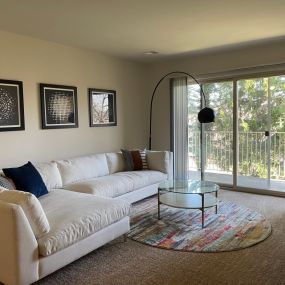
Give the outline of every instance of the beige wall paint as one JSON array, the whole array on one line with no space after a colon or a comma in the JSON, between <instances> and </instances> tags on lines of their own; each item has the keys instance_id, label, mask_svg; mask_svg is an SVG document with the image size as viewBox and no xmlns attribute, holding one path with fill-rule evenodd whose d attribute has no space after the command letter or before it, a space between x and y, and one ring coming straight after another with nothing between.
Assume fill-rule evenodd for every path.
<instances>
[{"instance_id":1,"label":"beige wall paint","mask_svg":"<svg viewBox=\"0 0 285 285\"><path fill-rule=\"evenodd\" d=\"M162 75L173 70L185 71L195 75L220 72L232 69L285 62L285 43L276 43L259 46L246 47L207 54L186 55L177 59L168 60L147 65L122 60L86 50L74 48L58 44L4 32L0 32L0 78L4 79L21 80L24 84L24 94L26 130L17 132L0 132L0 167L14 166L24 163L28 160L35 161L46 161L91 153L95 153L118 150L123 147L131 148L140 147L146 147L148 142L149 110L150 98L153 88ZM41 129L39 90L39 82L78 86L79 129L45 130ZM117 90L117 103L118 127L90 128L88 118L88 100L87 87L93 87L113 89ZM159 88L154 101L153 118L153 149L170 149L170 106L169 83L166 79Z\"/></svg>"},{"instance_id":2,"label":"beige wall paint","mask_svg":"<svg viewBox=\"0 0 285 285\"><path fill-rule=\"evenodd\" d=\"M277 42L265 45L245 47L234 49L219 51L209 54L186 55L180 58L152 64L150 67L149 76L149 94L151 94L153 88L158 80L165 74L172 71L184 71L199 76L204 74L224 72L228 70L251 67L272 64L285 63L285 42ZM170 149L170 104L169 81L165 80L159 88L154 101L153 114L153 130L152 141L153 149Z\"/></svg>"},{"instance_id":3,"label":"beige wall paint","mask_svg":"<svg viewBox=\"0 0 285 285\"><path fill-rule=\"evenodd\" d=\"M24 163L28 160L35 161L46 161L91 153L95 153L118 150L123 147L145 147L147 127L146 123L146 87L145 80L146 70L144 66L136 63L125 61L89 51L70 47L4 32L0 32L0 79L23 80L24 88L24 98L26 131L0 132L0 167L6 167L18 165ZM54 130L41 130L39 87L39 83L59 84L77 86L78 98L79 128ZM118 127L89 128L87 87L113 89L117 91L117 105Z\"/></svg>"}]
</instances>

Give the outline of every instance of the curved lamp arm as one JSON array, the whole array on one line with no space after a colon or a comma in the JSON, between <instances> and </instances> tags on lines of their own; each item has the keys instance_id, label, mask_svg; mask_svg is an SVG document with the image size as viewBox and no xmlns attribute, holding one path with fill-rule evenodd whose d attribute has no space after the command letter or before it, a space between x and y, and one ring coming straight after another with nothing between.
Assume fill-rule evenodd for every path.
<instances>
[{"instance_id":1,"label":"curved lamp arm","mask_svg":"<svg viewBox=\"0 0 285 285\"><path fill-rule=\"evenodd\" d=\"M151 145L152 139L151 141L152 129L152 116L153 102L154 96L158 87L163 80L167 77L172 74L182 74L186 75L194 80L199 86L204 100L205 106L199 113L198 116L200 122L203 123L213 122L214 120L214 111L206 106L207 104L206 97L203 90L202 86L194 76L186 72L180 71L174 71L164 75L158 82L155 87L152 94L151 101L150 109L149 134L149 150L151 150ZM202 112L202 118L199 117Z\"/></svg>"}]
</instances>

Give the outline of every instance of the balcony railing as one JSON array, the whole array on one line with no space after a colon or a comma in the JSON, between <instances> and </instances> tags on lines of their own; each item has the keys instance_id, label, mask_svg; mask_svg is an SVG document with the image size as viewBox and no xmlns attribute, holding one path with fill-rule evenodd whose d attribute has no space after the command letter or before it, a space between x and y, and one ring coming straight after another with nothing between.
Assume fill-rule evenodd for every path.
<instances>
[{"instance_id":1,"label":"balcony railing","mask_svg":"<svg viewBox=\"0 0 285 285\"><path fill-rule=\"evenodd\" d=\"M238 169L238 174L248 176L267 178L268 174L268 161L270 161L270 175L272 179L276 179L285 180L285 132L273 132L270 137L265 136L264 132L239 132L238 136L239 146ZM233 133L225 131L204 131L205 166L206 171L228 174L233 172ZM195 170L200 169L201 154L200 139L200 132L189 131L188 158L189 156L189 170Z\"/></svg>"}]
</instances>

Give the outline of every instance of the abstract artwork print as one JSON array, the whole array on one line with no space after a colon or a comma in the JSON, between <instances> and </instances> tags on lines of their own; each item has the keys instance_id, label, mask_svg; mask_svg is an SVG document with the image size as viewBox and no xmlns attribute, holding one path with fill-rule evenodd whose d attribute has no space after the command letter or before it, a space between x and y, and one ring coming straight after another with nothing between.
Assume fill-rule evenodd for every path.
<instances>
[{"instance_id":1,"label":"abstract artwork print","mask_svg":"<svg viewBox=\"0 0 285 285\"><path fill-rule=\"evenodd\" d=\"M42 115L42 126L44 129L51 128L71 128L78 127L77 108L77 93L76 87L68 86L51 85L45 84L40 84L41 93Z\"/></svg>"},{"instance_id":2,"label":"abstract artwork print","mask_svg":"<svg viewBox=\"0 0 285 285\"><path fill-rule=\"evenodd\" d=\"M23 85L21 81L0 80L0 131L24 130L24 118L23 97Z\"/></svg>"}]
</instances>

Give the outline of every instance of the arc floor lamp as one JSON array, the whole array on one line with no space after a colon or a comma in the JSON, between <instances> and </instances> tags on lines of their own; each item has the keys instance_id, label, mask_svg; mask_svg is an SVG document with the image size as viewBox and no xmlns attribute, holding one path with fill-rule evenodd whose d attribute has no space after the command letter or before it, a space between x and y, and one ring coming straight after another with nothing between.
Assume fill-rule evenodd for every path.
<instances>
[{"instance_id":1,"label":"arc floor lamp","mask_svg":"<svg viewBox=\"0 0 285 285\"><path fill-rule=\"evenodd\" d=\"M174 71L166 74L158 81L153 91L151 99L150 112L150 119L149 124L150 122L149 129L149 150L151 150L152 144L152 118L153 100L156 93L156 91L161 82L167 77L174 74L182 74L187 76L191 78L199 85L201 92L202 96L204 100L205 107L201 109L198 113L198 119L200 123L207 123L214 122L215 118L215 115L214 110L208 107L207 106L206 96L205 95L202 86L194 76L186 72L180 71Z\"/></svg>"}]
</instances>

